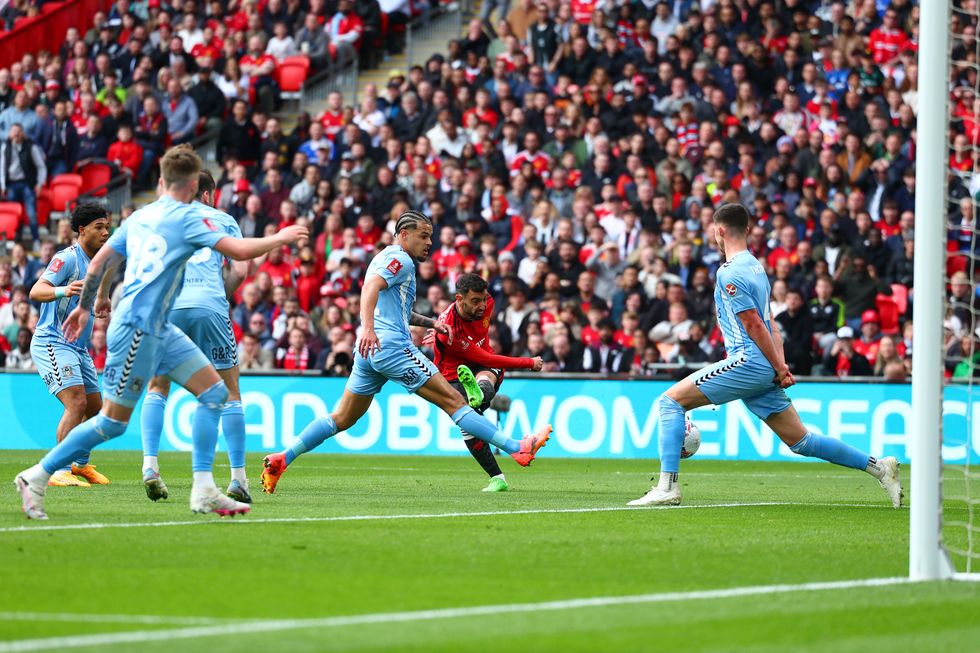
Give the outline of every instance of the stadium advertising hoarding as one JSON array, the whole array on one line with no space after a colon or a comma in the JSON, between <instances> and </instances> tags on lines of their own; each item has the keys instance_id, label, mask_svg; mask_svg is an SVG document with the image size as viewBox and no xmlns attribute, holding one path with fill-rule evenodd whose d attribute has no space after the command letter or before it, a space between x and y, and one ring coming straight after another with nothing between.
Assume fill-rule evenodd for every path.
<instances>
[{"instance_id":1,"label":"stadium advertising hoarding","mask_svg":"<svg viewBox=\"0 0 980 653\"><path fill-rule=\"evenodd\" d=\"M552 422L556 431L545 452L548 457L653 458L657 457L658 416L657 397L670 386L666 381L508 379L502 391L513 399L509 412L497 416L506 434L516 438L545 422ZM910 386L902 384L800 383L788 391L807 426L813 431L840 438L876 456L893 455L907 462L906 433L911 417ZM338 453L455 455L466 452L453 421L434 407L389 382L357 427L323 444L317 452ZM291 444L309 421L333 407L342 392L345 378L245 376L242 380L248 451L277 451ZM773 433L739 402L720 407L699 409L691 414L703 437L698 459L741 460L802 460L776 439ZM46 393L34 374L0 374L0 392L4 417L0 449L45 449L52 446L62 406ZM947 444L942 450L946 463L964 463L969 445L974 462L980 460L980 402L968 403L965 388L947 387L944 409ZM161 450L191 450L191 422L196 401L182 389L175 389L167 406ZM140 449L138 416L124 435L104 445L112 449ZM967 426L973 431L967 443Z\"/></svg>"}]
</instances>

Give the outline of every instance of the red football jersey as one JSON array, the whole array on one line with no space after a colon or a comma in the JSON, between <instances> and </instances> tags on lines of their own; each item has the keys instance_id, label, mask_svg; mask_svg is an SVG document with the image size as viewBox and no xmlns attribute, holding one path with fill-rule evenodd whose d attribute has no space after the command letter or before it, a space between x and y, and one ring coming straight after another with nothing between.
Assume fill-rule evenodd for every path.
<instances>
[{"instance_id":1,"label":"red football jersey","mask_svg":"<svg viewBox=\"0 0 980 653\"><path fill-rule=\"evenodd\" d=\"M482 320L467 321L459 314L454 301L440 316L438 320L447 324L452 332L452 345L448 344L449 337L436 333L434 352L434 361L440 372L449 381L457 380L457 367L462 364L473 364L489 368L516 369L533 369L533 362L531 358L503 356L495 354L489 344L488 330L493 317L494 299L490 297Z\"/></svg>"}]
</instances>

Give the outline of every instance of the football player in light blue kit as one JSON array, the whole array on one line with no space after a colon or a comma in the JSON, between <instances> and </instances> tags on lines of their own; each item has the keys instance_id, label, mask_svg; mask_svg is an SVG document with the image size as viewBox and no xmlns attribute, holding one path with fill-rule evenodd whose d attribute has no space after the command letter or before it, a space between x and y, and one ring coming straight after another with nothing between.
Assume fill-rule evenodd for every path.
<instances>
[{"instance_id":1,"label":"football player in light blue kit","mask_svg":"<svg viewBox=\"0 0 980 653\"><path fill-rule=\"evenodd\" d=\"M31 289L29 298L41 304L40 316L31 344L31 355L38 372L53 395L63 404L64 410L56 432L57 442L61 442L74 427L97 414L102 404L96 369L87 348L91 329L90 324L75 343L68 343L61 330L63 322L78 304L89 262L109 238L110 217L106 209L96 203L81 203L71 214L72 229L78 234L78 242L56 254L45 271ZM89 464L87 451L49 478L49 486L73 486L88 487L92 484L108 484L109 480ZM93 314L101 318L108 317L111 304L107 296L111 277L107 275L100 287Z\"/></svg>"},{"instance_id":2,"label":"football player in light blue kit","mask_svg":"<svg viewBox=\"0 0 980 653\"><path fill-rule=\"evenodd\" d=\"M14 481L25 513L30 519L48 519L43 506L48 479L56 471L99 444L122 434L148 379L164 373L196 396L200 400L192 424L193 453L192 466L194 479L189 503L193 512L232 515L248 512L249 506L223 495L215 485L212 472L218 425L229 391L207 358L187 336L166 319L182 283L185 262L201 247L210 247L235 260L247 260L307 236L306 227L288 227L272 237L257 239L235 239L221 230L192 202L197 190L202 161L189 146L178 146L165 153L160 162L163 191L161 198L139 210L121 225L90 263L79 305L66 319L62 329L67 340L74 343L87 326L98 287L105 273L126 258L124 291L107 334L108 353L103 382L104 401L101 413L76 427L36 465L19 473Z\"/></svg>"},{"instance_id":3,"label":"football player in light blue kit","mask_svg":"<svg viewBox=\"0 0 980 653\"><path fill-rule=\"evenodd\" d=\"M446 412L463 431L508 452L521 466L528 466L549 438L552 427L547 425L518 441L507 437L488 420L471 408L461 394L453 388L432 362L420 352L413 343L409 326L431 328L445 335L453 333L445 324L413 312L416 292L415 262L426 260L431 248L432 224L428 217L417 211L407 211L397 219L395 229L395 243L376 255L367 269L361 295L362 332L354 358L354 366L338 406L332 414L317 418L303 430L295 444L282 452L265 457L261 479L264 492L271 494L285 470L298 456L311 450L337 433L353 426L368 409L374 397L388 380L393 380Z\"/></svg>"},{"instance_id":4,"label":"football player in light blue kit","mask_svg":"<svg viewBox=\"0 0 980 653\"><path fill-rule=\"evenodd\" d=\"M239 385L239 372L235 337L229 317L228 297L235 292L248 273L248 263L234 262L225 270L226 257L217 251L206 248L197 251L187 262L182 288L169 315L170 322L187 335L207 356L226 385L229 396L222 414L222 430L226 439L232 478L226 494L237 501L251 503L245 469L245 425ZM158 454L170 381L167 376L157 376L150 381L141 411L141 424L143 451L143 482L148 498L154 501L168 498L169 491L159 472ZM208 171L201 171L195 205L221 230L231 237L241 238L242 234L237 222L229 215L213 208L215 189L214 179Z\"/></svg>"},{"instance_id":5,"label":"football player in light blue kit","mask_svg":"<svg viewBox=\"0 0 980 653\"><path fill-rule=\"evenodd\" d=\"M757 416L764 421L791 450L800 455L819 458L832 463L865 471L879 481L895 508L901 507L902 495L898 461L892 457L876 459L837 439L807 431L784 390L796 383L785 361L781 336L772 326L769 307L770 287L764 268L747 249L746 239L751 220L748 211L741 204L725 204L714 215L715 240L726 260L717 273L714 298L728 358L692 374L676 384L660 397L660 427L659 438L661 469L658 484L642 497L630 502L630 506L675 505L682 503L678 477L680 456L685 434L685 412L710 404L718 405L739 399Z\"/></svg>"}]
</instances>

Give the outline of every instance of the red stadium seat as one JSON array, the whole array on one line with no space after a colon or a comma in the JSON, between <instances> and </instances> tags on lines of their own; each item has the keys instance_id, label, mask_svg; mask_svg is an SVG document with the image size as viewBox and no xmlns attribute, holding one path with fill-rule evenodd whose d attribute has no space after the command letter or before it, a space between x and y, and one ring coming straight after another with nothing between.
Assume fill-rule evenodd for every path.
<instances>
[{"instance_id":1,"label":"red stadium seat","mask_svg":"<svg viewBox=\"0 0 980 653\"><path fill-rule=\"evenodd\" d=\"M113 175L113 167L106 163L93 162L85 165L78 171L82 178L82 183L80 189L80 194L85 194L100 197L105 196L107 192L106 184L110 181Z\"/></svg>"},{"instance_id":2,"label":"red stadium seat","mask_svg":"<svg viewBox=\"0 0 980 653\"><path fill-rule=\"evenodd\" d=\"M310 65L310 60L306 57L290 57L283 60L276 68L277 79L283 99L299 99L302 87L307 77Z\"/></svg>"},{"instance_id":3,"label":"red stadium seat","mask_svg":"<svg viewBox=\"0 0 980 653\"><path fill-rule=\"evenodd\" d=\"M83 184L83 179L81 175L70 173L56 176L52 181L50 186L52 206L52 211L60 213L65 212L73 201L76 200L81 193L81 188Z\"/></svg>"},{"instance_id":4,"label":"red stadium seat","mask_svg":"<svg viewBox=\"0 0 980 653\"><path fill-rule=\"evenodd\" d=\"M876 305L880 320L881 333L888 335L893 335L899 333L899 313L897 305L893 298L883 294L879 294L876 298Z\"/></svg>"},{"instance_id":5,"label":"red stadium seat","mask_svg":"<svg viewBox=\"0 0 980 653\"><path fill-rule=\"evenodd\" d=\"M18 213L6 211L0 208L0 238L4 238L8 240L16 240L20 229L21 217Z\"/></svg>"},{"instance_id":6,"label":"red stadium seat","mask_svg":"<svg viewBox=\"0 0 980 653\"><path fill-rule=\"evenodd\" d=\"M36 212L39 226L45 226L48 224L52 210L52 194L49 188L43 188L36 198Z\"/></svg>"},{"instance_id":7,"label":"red stadium seat","mask_svg":"<svg viewBox=\"0 0 980 653\"><path fill-rule=\"evenodd\" d=\"M899 314L902 315L906 314L908 306L908 288L901 284L891 284L892 293L892 297L897 307Z\"/></svg>"},{"instance_id":8,"label":"red stadium seat","mask_svg":"<svg viewBox=\"0 0 980 653\"><path fill-rule=\"evenodd\" d=\"M22 203L16 202L11 202L5 201L0 203L0 213L9 214L14 214L21 218L25 213Z\"/></svg>"},{"instance_id":9,"label":"red stadium seat","mask_svg":"<svg viewBox=\"0 0 980 653\"><path fill-rule=\"evenodd\" d=\"M41 10L41 14L47 14L61 7L64 4L61 2L49 2L42 5Z\"/></svg>"},{"instance_id":10,"label":"red stadium seat","mask_svg":"<svg viewBox=\"0 0 980 653\"><path fill-rule=\"evenodd\" d=\"M946 276L949 278L953 276L956 272L966 272L968 265L968 257L961 255L950 255L947 257L946 268Z\"/></svg>"}]
</instances>

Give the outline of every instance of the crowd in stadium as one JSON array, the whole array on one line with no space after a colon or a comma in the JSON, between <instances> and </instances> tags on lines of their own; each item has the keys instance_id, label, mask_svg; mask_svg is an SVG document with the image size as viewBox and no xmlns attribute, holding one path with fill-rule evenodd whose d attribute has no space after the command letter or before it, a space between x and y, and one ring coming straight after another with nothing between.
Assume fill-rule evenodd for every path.
<instances>
[{"instance_id":1,"label":"crowd in stadium","mask_svg":"<svg viewBox=\"0 0 980 653\"><path fill-rule=\"evenodd\" d=\"M319 68L354 57L379 34L382 13L398 23L428 8L409 0L215 0L209 3L118 0L85 34L69 29L62 51L28 54L0 75L0 192L25 206L31 225L0 269L0 342L8 368L30 367L29 344L36 311L26 298L35 277L73 236L64 220L42 242L33 207L35 193L47 180L87 159L109 159L143 188L154 185L154 162L167 146L213 131L222 165L217 206L237 218L245 236L260 235L300 221L310 224L314 238L293 251L274 252L259 262L234 300L242 369L320 370L343 376L349 370L358 323L360 276L372 255L391 241L391 220L409 207L431 215L435 226L431 258L419 265L417 312L437 316L452 300L456 277L473 270L487 277L498 310L494 348L501 353L545 358L545 371L679 375L725 355L714 319L714 276L724 258L715 246L711 213L724 202L742 202L753 213L749 245L772 279L772 323L783 331L787 360L795 375L871 376L904 381L911 368L911 321L918 9L913 1L742 0L654 1L483 0L481 16L442 53L405 71L393 70L384 89L369 84L360 98L331 94L322 116L300 112L295 129L284 134L273 72L280 58L305 52ZM974 168L973 70L964 69L953 99L961 121L951 162L952 197L962 200L950 214L951 269L948 374L957 377L973 373L975 286L958 261L975 253L974 206L966 185ZM18 1L3 9L7 22L36 4ZM103 331L92 337L95 361L105 359ZM975 27L956 20L953 32L972 35Z\"/></svg>"}]
</instances>

